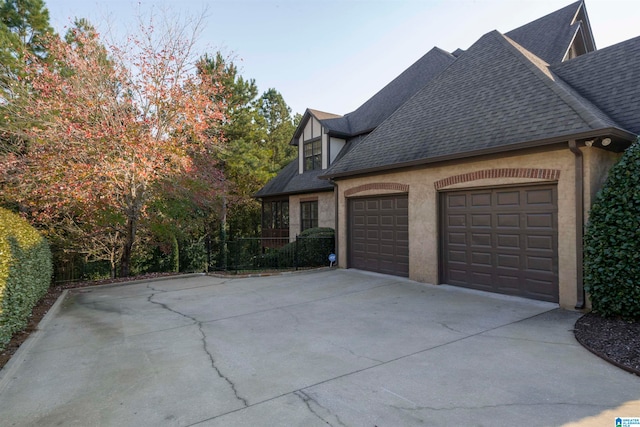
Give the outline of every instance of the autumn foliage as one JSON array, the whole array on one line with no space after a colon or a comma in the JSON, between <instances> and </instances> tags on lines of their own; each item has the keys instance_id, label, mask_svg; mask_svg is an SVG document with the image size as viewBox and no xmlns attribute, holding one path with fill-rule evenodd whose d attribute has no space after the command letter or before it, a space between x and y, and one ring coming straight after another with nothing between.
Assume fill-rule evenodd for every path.
<instances>
[{"instance_id":1,"label":"autumn foliage","mask_svg":"<svg viewBox=\"0 0 640 427\"><path fill-rule=\"evenodd\" d=\"M122 275L127 275L138 228L150 215L149 206L169 191L200 205L207 205L216 199L222 178L214 160L222 142L222 135L214 131L224 119L224 106L217 95L220 91L219 79L196 72L192 58L195 37L184 37L186 30L173 28L158 33L152 25L143 26L139 37L130 37L123 46L105 46L96 31L84 22L80 22L63 39L53 36L46 40L48 55L46 61L25 53L25 77L14 81L0 102L4 116L2 135L21 142L5 152L0 178L0 196L14 203L36 223L72 237L97 259L109 259L113 266L120 265Z\"/></svg>"}]
</instances>

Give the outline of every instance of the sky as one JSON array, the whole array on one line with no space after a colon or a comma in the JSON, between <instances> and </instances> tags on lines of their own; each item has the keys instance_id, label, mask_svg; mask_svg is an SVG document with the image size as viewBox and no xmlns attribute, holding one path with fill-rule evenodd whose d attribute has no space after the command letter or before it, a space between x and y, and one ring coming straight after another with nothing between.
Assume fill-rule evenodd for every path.
<instances>
[{"instance_id":1,"label":"sky","mask_svg":"<svg viewBox=\"0 0 640 427\"><path fill-rule=\"evenodd\" d=\"M139 10L144 13L164 7L173 16L186 18L201 16L206 9L205 25L198 42L198 52L212 54L219 50L233 58L243 78L254 79L261 93L270 88L278 90L294 113L303 113L307 107L340 115L353 111L435 46L451 52L458 48L466 49L483 35L493 30L504 33L570 4L574 0L207 0L45 0L51 24L59 33L63 33L74 17L88 18L103 34L109 27L122 34L135 26L135 17ZM636 0L586 0L586 6L597 48L603 48L640 35L640 2Z\"/></svg>"}]
</instances>

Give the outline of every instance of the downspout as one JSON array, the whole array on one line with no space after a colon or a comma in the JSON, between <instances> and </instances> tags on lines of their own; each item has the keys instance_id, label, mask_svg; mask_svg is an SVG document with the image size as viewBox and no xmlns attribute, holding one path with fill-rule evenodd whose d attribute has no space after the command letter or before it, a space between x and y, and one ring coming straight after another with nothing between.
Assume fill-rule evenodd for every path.
<instances>
[{"instance_id":1,"label":"downspout","mask_svg":"<svg viewBox=\"0 0 640 427\"><path fill-rule=\"evenodd\" d=\"M335 225L334 232L334 241L335 247L334 249L336 257L336 266L340 267L339 266L339 237L338 228L339 220L338 213L339 211L338 206L339 198L338 191L338 187L335 181L330 180L334 187L334 202L335 208L334 227Z\"/></svg>"},{"instance_id":2,"label":"downspout","mask_svg":"<svg viewBox=\"0 0 640 427\"><path fill-rule=\"evenodd\" d=\"M580 310L585 308L585 293L583 279L583 243L584 221L584 196L583 155L580 149L578 148L575 140L569 140L568 145L570 150L575 156L575 214L576 218L575 222L576 230L576 251L577 277L577 301L575 309Z\"/></svg>"}]
</instances>

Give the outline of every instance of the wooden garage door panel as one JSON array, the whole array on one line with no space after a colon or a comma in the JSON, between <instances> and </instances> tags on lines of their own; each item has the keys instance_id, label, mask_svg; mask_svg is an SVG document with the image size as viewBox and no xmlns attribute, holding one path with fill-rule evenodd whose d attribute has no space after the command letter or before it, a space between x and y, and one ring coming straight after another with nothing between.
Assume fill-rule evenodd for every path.
<instances>
[{"instance_id":1,"label":"wooden garage door panel","mask_svg":"<svg viewBox=\"0 0 640 427\"><path fill-rule=\"evenodd\" d=\"M447 192L441 195L442 216L441 221L442 251L442 282L477 289L528 297L553 302L558 302L557 205L557 185L536 185L517 187Z\"/></svg>"},{"instance_id":2,"label":"wooden garage door panel","mask_svg":"<svg viewBox=\"0 0 640 427\"><path fill-rule=\"evenodd\" d=\"M349 222L348 263L349 267L408 277L409 254L408 249L408 198L405 194L392 196L374 197L349 200Z\"/></svg>"}]
</instances>

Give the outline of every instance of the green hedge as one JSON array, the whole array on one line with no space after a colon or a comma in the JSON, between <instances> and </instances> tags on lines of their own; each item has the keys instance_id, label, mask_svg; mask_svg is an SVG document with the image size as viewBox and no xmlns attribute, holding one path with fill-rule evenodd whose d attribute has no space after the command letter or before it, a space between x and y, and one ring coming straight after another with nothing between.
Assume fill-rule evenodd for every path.
<instances>
[{"instance_id":1,"label":"green hedge","mask_svg":"<svg viewBox=\"0 0 640 427\"><path fill-rule=\"evenodd\" d=\"M624 155L610 170L608 178L592 206L584 240L584 284L591 297L593 311L605 317L617 317L629 320L640 320L640 185L638 181L640 174L640 139L627 149Z\"/></svg>"},{"instance_id":2,"label":"green hedge","mask_svg":"<svg viewBox=\"0 0 640 427\"><path fill-rule=\"evenodd\" d=\"M13 334L23 329L26 325L33 308L46 293L51 281L52 273L52 258L48 242L26 221L19 216L5 209L0 208L0 349L4 348Z\"/></svg>"}]
</instances>

